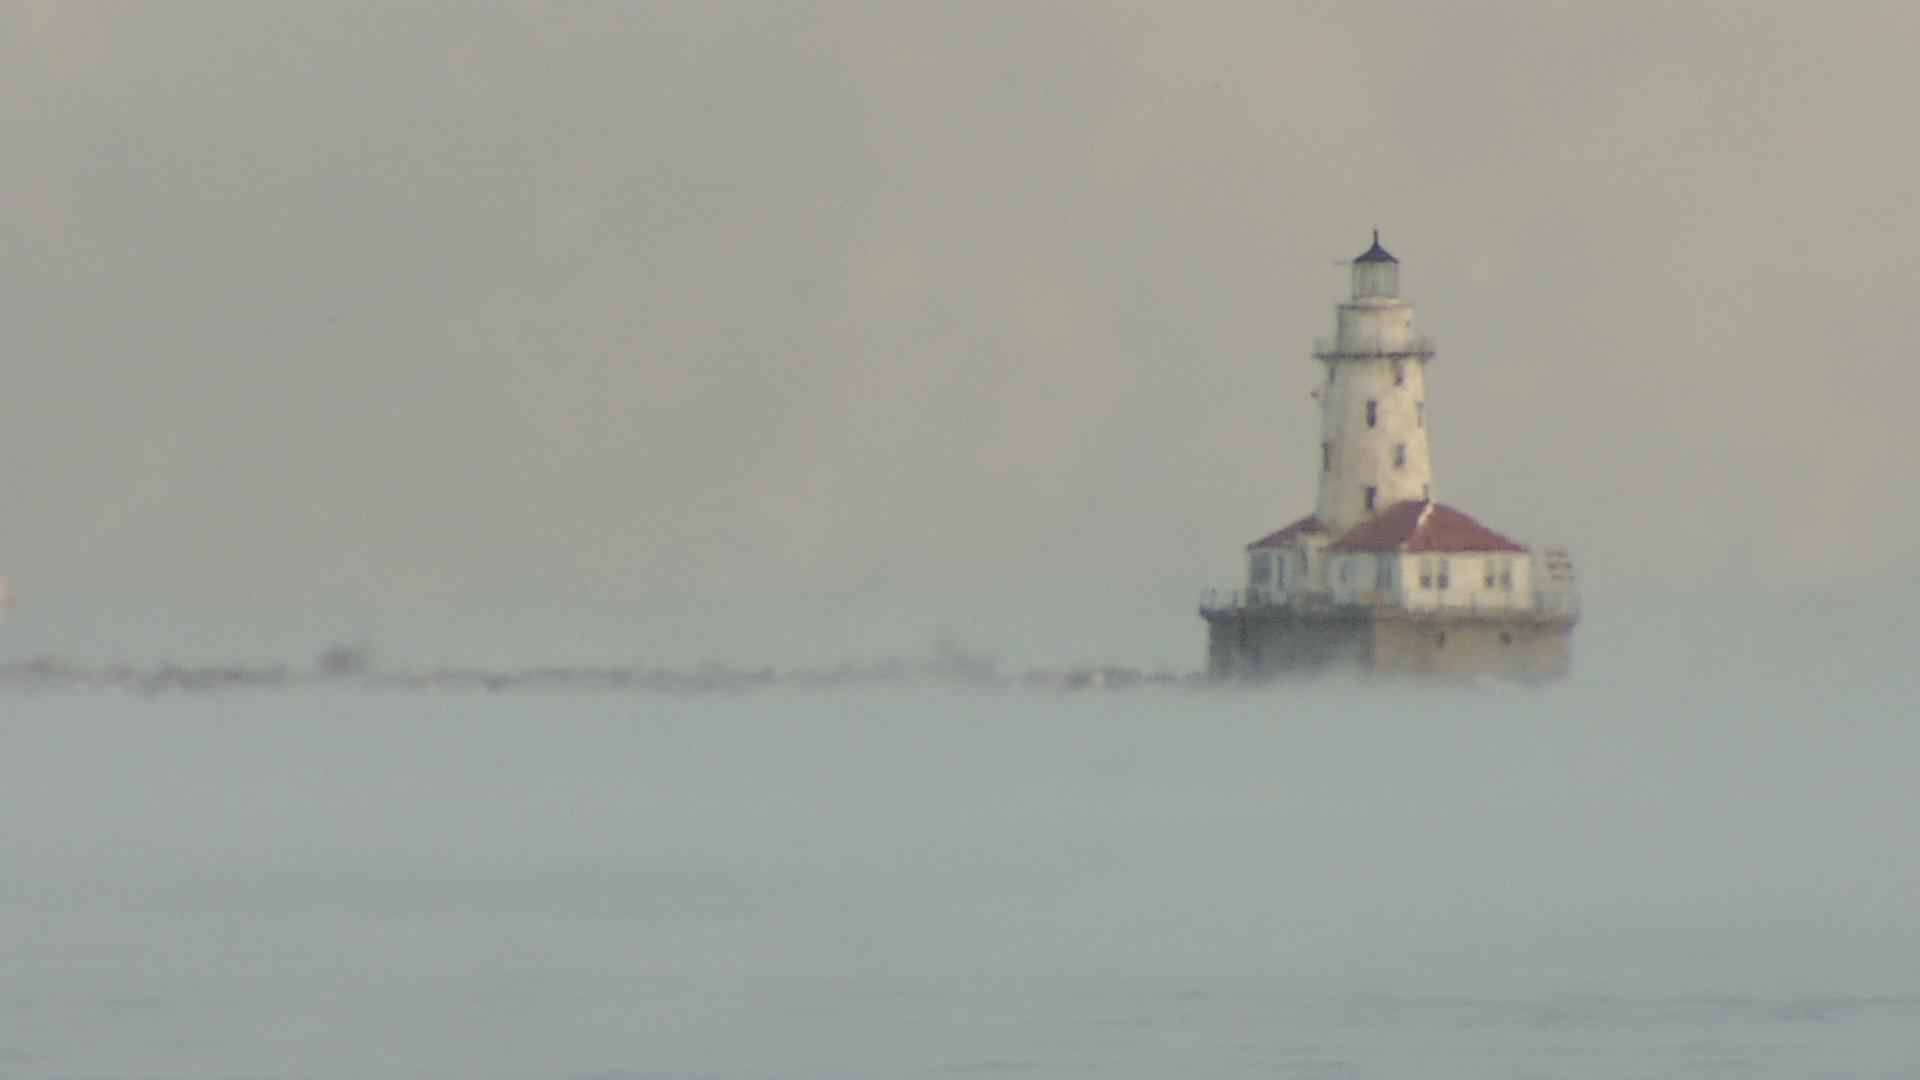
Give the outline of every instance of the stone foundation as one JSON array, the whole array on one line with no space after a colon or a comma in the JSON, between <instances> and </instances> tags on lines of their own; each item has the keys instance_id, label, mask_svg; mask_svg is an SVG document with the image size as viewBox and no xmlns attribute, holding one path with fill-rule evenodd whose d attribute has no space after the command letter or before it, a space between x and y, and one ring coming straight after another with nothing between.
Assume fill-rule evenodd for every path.
<instances>
[{"instance_id":1,"label":"stone foundation","mask_svg":"<svg viewBox=\"0 0 1920 1080\"><path fill-rule=\"evenodd\" d=\"M1201 609L1209 627L1208 672L1215 679L1251 681L1345 670L1387 675L1426 675L1461 678L1490 677L1522 681L1542 681L1566 677L1570 670L1570 641L1574 617L1526 612L1451 611L1411 612L1395 608L1333 607L1303 609L1280 605Z\"/></svg>"}]
</instances>

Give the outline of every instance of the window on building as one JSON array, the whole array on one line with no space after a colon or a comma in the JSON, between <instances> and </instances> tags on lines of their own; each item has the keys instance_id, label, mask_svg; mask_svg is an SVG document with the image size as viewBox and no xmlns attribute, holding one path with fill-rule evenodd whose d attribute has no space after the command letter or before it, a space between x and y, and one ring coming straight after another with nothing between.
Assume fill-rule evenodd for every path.
<instances>
[{"instance_id":1,"label":"window on building","mask_svg":"<svg viewBox=\"0 0 1920 1080\"><path fill-rule=\"evenodd\" d=\"M1323 441L1321 447L1322 455L1322 466L1323 472L1330 471L1331 446L1330 442Z\"/></svg>"},{"instance_id":2,"label":"window on building","mask_svg":"<svg viewBox=\"0 0 1920 1080\"><path fill-rule=\"evenodd\" d=\"M1450 572L1449 561L1445 559L1440 559L1437 564L1436 583L1438 589L1445 590L1450 587Z\"/></svg>"},{"instance_id":3,"label":"window on building","mask_svg":"<svg viewBox=\"0 0 1920 1080\"><path fill-rule=\"evenodd\" d=\"M1422 558L1417 563L1419 586L1423 589L1431 589L1433 585L1433 561L1429 558Z\"/></svg>"},{"instance_id":4,"label":"window on building","mask_svg":"<svg viewBox=\"0 0 1920 1080\"><path fill-rule=\"evenodd\" d=\"M1377 495L1377 488L1373 486L1366 486L1364 489L1364 507L1365 511L1370 512L1374 511L1376 505Z\"/></svg>"},{"instance_id":5,"label":"window on building","mask_svg":"<svg viewBox=\"0 0 1920 1080\"><path fill-rule=\"evenodd\" d=\"M1365 407L1365 415L1366 425L1370 428L1377 426L1378 414L1378 404L1376 400L1367 400Z\"/></svg>"},{"instance_id":6,"label":"window on building","mask_svg":"<svg viewBox=\"0 0 1920 1080\"><path fill-rule=\"evenodd\" d=\"M1276 554L1273 559L1273 575L1275 588L1284 588L1285 582L1286 557L1282 554Z\"/></svg>"},{"instance_id":7,"label":"window on building","mask_svg":"<svg viewBox=\"0 0 1920 1080\"><path fill-rule=\"evenodd\" d=\"M1382 555L1377 557L1375 587L1382 590L1389 590L1392 586L1392 577L1394 557L1389 555Z\"/></svg>"},{"instance_id":8,"label":"window on building","mask_svg":"<svg viewBox=\"0 0 1920 1080\"><path fill-rule=\"evenodd\" d=\"M1250 577L1250 583L1255 586L1264 586L1271 578L1271 558L1266 552L1258 552L1253 556Z\"/></svg>"},{"instance_id":9,"label":"window on building","mask_svg":"<svg viewBox=\"0 0 1920 1080\"><path fill-rule=\"evenodd\" d=\"M1499 575L1499 583L1501 588L1506 591L1512 591L1514 584L1511 562L1510 560L1502 560Z\"/></svg>"},{"instance_id":10,"label":"window on building","mask_svg":"<svg viewBox=\"0 0 1920 1080\"><path fill-rule=\"evenodd\" d=\"M1404 385L1405 379L1405 362L1401 360L1396 360L1393 364L1393 381L1395 386L1399 386Z\"/></svg>"},{"instance_id":11,"label":"window on building","mask_svg":"<svg viewBox=\"0 0 1920 1080\"><path fill-rule=\"evenodd\" d=\"M1424 402L1416 402L1416 427L1424 428Z\"/></svg>"},{"instance_id":12,"label":"window on building","mask_svg":"<svg viewBox=\"0 0 1920 1080\"><path fill-rule=\"evenodd\" d=\"M1490 589L1494 587L1496 582L1496 569L1494 560L1489 559L1485 562L1483 578L1483 584L1485 588Z\"/></svg>"},{"instance_id":13,"label":"window on building","mask_svg":"<svg viewBox=\"0 0 1920 1080\"><path fill-rule=\"evenodd\" d=\"M1406 447L1404 443L1398 443L1394 445L1393 456L1393 466L1397 469L1404 469L1406 465Z\"/></svg>"}]
</instances>

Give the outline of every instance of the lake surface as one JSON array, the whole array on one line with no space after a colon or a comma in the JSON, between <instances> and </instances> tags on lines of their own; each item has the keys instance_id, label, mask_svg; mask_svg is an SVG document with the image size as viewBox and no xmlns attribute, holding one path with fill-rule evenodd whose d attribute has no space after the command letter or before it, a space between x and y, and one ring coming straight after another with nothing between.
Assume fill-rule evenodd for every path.
<instances>
[{"instance_id":1,"label":"lake surface","mask_svg":"<svg viewBox=\"0 0 1920 1080\"><path fill-rule=\"evenodd\" d=\"M711 694L413 692L334 688L155 695L78 691L0 694L0 1076L457 1077L1813 1077L1920 1077L1920 742L1898 671L1837 660L1814 670L1763 665L1707 678L1648 649L1641 678L1584 678L1545 691L1320 685L1237 692L1160 687L1102 694L926 686Z\"/></svg>"}]
</instances>

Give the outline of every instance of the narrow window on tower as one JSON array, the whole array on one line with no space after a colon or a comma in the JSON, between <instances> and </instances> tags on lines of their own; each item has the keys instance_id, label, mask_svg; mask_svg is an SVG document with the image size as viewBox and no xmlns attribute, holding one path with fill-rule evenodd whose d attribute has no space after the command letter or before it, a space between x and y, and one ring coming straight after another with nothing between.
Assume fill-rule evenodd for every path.
<instances>
[{"instance_id":1,"label":"narrow window on tower","mask_svg":"<svg viewBox=\"0 0 1920 1080\"><path fill-rule=\"evenodd\" d=\"M1373 486L1366 486L1364 489L1364 510L1370 513L1374 511L1377 497L1377 488Z\"/></svg>"},{"instance_id":2,"label":"narrow window on tower","mask_svg":"<svg viewBox=\"0 0 1920 1080\"><path fill-rule=\"evenodd\" d=\"M1424 428L1424 403L1419 401L1416 405L1416 427Z\"/></svg>"},{"instance_id":3,"label":"narrow window on tower","mask_svg":"<svg viewBox=\"0 0 1920 1080\"><path fill-rule=\"evenodd\" d=\"M1330 456L1331 446L1330 442L1324 441L1321 446L1322 454L1322 466L1323 472L1330 471Z\"/></svg>"},{"instance_id":4,"label":"narrow window on tower","mask_svg":"<svg viewBox=\"0 0 1920 1080\"><path fill-rule=\"evenodd\" d=\"M1378 411L1376 400L1367 400L1365 410L1366 425L1370 428L1377 426Z\"/></svg>"},{"instance_id":5,"label":"narrow window on tower","mask_svg":"<svg viewBox=\"0 0 1920 1080\"><path fill-rule=\"evenodd\" d=\"M1399 443L1395 445L1393 455L1393 466L1397 469L1404 469L1406 465L1406 447L1404 443Z\"/></svg>"},{"instance_id":6,"label":"narrow window on tower","mask_svg":"<svg viewBox=\"0 0 1920 1080\"><path fill-rule=\"evenodd\" d=\"M1393 381L1395 386L1399 386L1404 385L1405 379L1405 362L1402 360L1395 360L1393 364Z\"/></svg>"}]
</instances>

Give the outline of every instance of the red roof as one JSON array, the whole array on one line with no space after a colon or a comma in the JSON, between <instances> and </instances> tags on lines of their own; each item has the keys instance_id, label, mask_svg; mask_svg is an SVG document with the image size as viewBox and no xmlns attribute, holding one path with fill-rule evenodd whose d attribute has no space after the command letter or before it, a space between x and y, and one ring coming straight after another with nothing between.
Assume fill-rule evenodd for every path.
<instances>
[{"instance_id":1,"label":"red roof","mask_svg":"<svg viewBox=\"0 0 1920 1080\"><path fill-rule=\"evenodd\" d=\"M1277 531L1247 545L1249 550L1270 547L1281 547L1298 535L1322 535L1331 531L1320 523L1316 517L1309 515Z\"/></svg>"},{"instance_id":2,"label":"red roof","mask_svg":"<svg viewBox=\"0 0 1920 1080\"><path fill-rule=\"evenodd\" d=\"M1448 506L1421 500L1409 500L1392 505L1351 529L1329 545L1329 550L1432 552L1526 552L1524 546L1486 527L1468 515Z\"/></svg>"}]
</instances>

